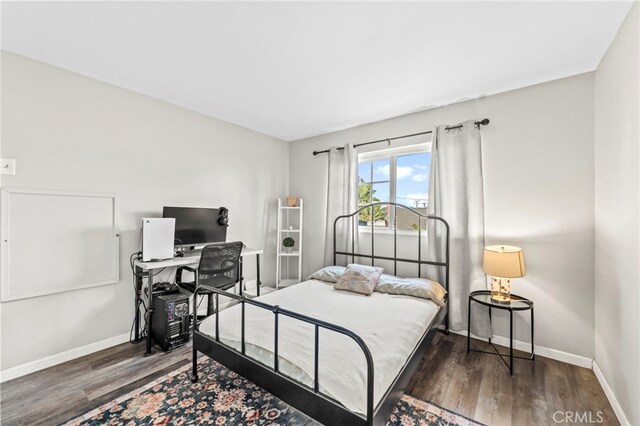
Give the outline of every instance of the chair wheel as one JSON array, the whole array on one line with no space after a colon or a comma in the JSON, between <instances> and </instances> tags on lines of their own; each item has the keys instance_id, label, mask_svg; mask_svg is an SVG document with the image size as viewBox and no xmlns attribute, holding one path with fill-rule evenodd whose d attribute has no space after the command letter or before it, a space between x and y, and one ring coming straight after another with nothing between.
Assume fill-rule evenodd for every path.
<instances>
[{"instance_id":1,"label":"chair wheel","mask_svg":"<svg viewBox=\"0 0 640 426\"><path fill-rule=\"evenodd\" d=\"M193 383L197 383L198 381L198 376L196 375L191 375L191 382Z\"/></svg>"}]
</instances>

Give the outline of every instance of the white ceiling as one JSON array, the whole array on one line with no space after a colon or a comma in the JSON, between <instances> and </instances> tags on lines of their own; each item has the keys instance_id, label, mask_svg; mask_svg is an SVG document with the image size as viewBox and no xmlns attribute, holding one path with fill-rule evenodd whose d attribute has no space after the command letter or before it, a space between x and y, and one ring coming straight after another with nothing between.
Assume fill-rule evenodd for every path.
<instances>
[{"instance_id":1,"label":"white ceiling","mask_svg":"<svg viewBox=\"0 0 640 426\"><path fill-rule=\"evenodd\" d=\"M346 128L472 97L496 93L593 70L606 51L632 2L576 2L313 2L217 2L27 2L2 4L2 48L285 140L293 140Z\"/></svg>"}]
</instances>

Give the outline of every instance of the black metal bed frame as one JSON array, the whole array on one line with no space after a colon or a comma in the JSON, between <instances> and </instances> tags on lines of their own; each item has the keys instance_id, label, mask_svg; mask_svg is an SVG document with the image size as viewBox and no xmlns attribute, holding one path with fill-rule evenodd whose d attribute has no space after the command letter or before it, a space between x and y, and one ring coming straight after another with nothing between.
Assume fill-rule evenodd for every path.
<instances>
[{"instance_id":1,"label":"black metal bed frame","mask_svg":"<svg viewBox=\"0 0 640 426\"><path fill-rule=\"evenodd\" d=\"M198 292L205 289L215 293L215 312L219 311L219 295L236 300L241 306L241 335L240 350L221 342L219 336L219 314L215 318L215 336L210 336L198 330L198 322L194 321L193 340L193 382L198 381L198 351L205 354L323 424L332 425L385 425L388 419L427 350L434 335L444 321L444 332L448 334L448 296L445 307L440 308L411 354L378 405L374 407L374 365L371 353L363 339L353 332L343 327L247 297L200 284L194 294L194 313L197 308L196 302ZM448 223L440 217L422 214L406 206L389 202L377 202L362 207L353 213L337 217L334 222L334 265L338 255L365 258L370 258L373 266L376 259L394 261L394 275L397 270L397 262L418 264L418 277L421 277L421 265L432 265L446 268L444 287L448 292L449 270L449 248L450 232ZM319 332L321 328L347 336L356 342L362 350L367 364L367 403L366 416L350 411L339 402L320 392L318 380ZM375 255L374 236L372 232L371 255L355 252L355 228L354 219L364 210L380 205L393 206L395 214L398 208L404 208L418 216L418 259L397 258L397 233L394 225L394 257ZM314 351L314 369L313 388L280 373L278 351L279 319L281 315L311 324L315 328ZM274 361L272 367L246 355L245 328L245 308L246 304L274 312ZM423 219L438 221L444 225L446 232L444 262L421 260L422 244L421 225ZM337 250L336 239L336 228L338 221L346 218L352 218L352 239L351 252Z\"/></svg>"}]
</instances>

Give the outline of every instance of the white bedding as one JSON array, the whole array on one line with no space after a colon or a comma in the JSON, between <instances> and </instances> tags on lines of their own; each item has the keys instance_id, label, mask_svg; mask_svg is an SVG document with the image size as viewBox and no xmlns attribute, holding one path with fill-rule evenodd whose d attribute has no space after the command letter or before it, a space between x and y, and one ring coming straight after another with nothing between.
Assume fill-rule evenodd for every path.
<instances>
[{"instance_id":1,"label":"white bedding","mask_svg":"<svg viewBox=\"0 0 640 426\"><path fill-rule=\"evenodd\" d=\"M377 293L368 296L334 289L332 284L316 280L308 280L300 284L259 297L260 301L345 327L358 335L364 340L372 354L374 362L374 407L378 403L401 369L438 311L438 306L430 300L406 296ZM361 349L352 339L328 330L320 329L319 374L319 384L321 392L337 400L350 410L359 413L366 413L366 362ZM279 366L281 372L309 385L313 386L314 364L314 326L280 315L279 320ZM245 325L246 354L269 366L273 366L274 330L274 316L272 312L246 304ZM241 337L241 306L237 305L220 312L220 339L239 350ZM200 331L215 336L215 315L201 322Z\"/></svg>"}]
</instances>

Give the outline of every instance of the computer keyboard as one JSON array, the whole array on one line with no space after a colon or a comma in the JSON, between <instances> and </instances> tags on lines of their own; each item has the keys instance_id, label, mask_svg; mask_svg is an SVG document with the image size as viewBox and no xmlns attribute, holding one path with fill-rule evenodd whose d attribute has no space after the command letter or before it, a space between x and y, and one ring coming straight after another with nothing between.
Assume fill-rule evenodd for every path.
<instances>
[{"instance_id":1,"label":"computer keyboard","mask_svg":"<svg viewBox=\"0 0 640 426\"><path fill-rule=\"evenodd\" d=\"M203 249L186 249L181 251L183 257L190 257L197 256L201 256L202 250Z\"/></svg>"}]
</instances>

